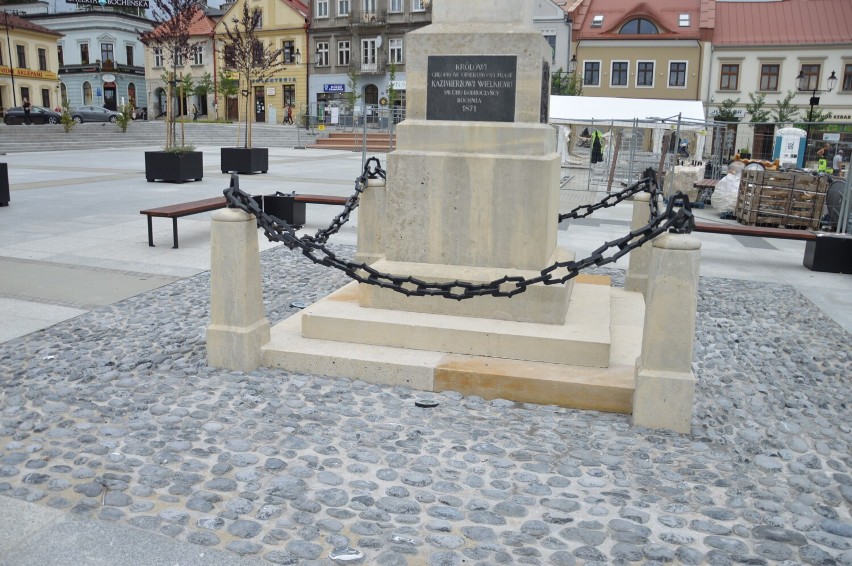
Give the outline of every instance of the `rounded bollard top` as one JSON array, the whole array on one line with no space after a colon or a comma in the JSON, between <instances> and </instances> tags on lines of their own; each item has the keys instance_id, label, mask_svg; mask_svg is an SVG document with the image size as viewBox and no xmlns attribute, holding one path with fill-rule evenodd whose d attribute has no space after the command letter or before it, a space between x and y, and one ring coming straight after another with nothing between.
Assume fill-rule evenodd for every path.
<instances>
[{"instance_id":1,"label":"rounded bollard top","mask_svg":"<svg viewBox=\"0 0 852 566\"><path fill-rule=\"evenodd\" d=\"M650 202L651 195L647 192L639 192L635 194L632 197L634 201L646 202Z\"/></svg>"},{"instance_id":2,"label":"rounded bollard top","mask_svg":"<svg viewBox=\"0 0 852 566\"><path fill-rule=\"evenodd\" d=\"M653 240L653 246L657 248L673 250L681 250L685 251L698 250L702 247L699 239L691 234L666 233L659 236Z\"/></svg>"},{"instance_id":3,"label":"rounded bollard top","mask_svg":"<svg viewBox=\"0 0 852 566\"><path fill-rule=\"evenodd\" d=\"M212 221L225 222L245 222L251 220L253 216L240 209L234 208L224 208L213 212L212 217Z\"/></svg>"}]
</instances>

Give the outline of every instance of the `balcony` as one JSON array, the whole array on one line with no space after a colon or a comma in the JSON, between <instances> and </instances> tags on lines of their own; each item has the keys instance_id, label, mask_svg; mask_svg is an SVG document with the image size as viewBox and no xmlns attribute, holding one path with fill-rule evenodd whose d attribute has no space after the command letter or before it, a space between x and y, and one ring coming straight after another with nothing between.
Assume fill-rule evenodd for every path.
<instances>
[{"instance_id":1,"label":"balcony","mask_svg":"<svg viewBox=\"0 0 852 566\"><path fill-rule=\"evenodd\" d=\"M387 25L387 11L385 10L366 11L360 10L352 10L349 15L349 22L352 27L379 27Z\"/></svg>"},{"instance_id":2,"label":"balcony","mask_svg":"<svg viewBox=\"0 0 852 566\"><path fill-rule=\"evenodd\" d=\"M370 63L358 61L354 61L350 63L349 68L352 71L358 74L367 75L384 74L387 69L386 61L380 56L375 61Z\"/></svg>"}]
</instances>

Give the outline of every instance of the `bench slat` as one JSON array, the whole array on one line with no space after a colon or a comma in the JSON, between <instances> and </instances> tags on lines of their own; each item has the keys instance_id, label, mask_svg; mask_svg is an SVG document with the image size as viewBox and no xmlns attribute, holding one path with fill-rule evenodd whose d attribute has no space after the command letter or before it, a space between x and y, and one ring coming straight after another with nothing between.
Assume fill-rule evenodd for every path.
<instances>
[{"instance_id":1,"label":"bench slat","mask_svg":"<svg viewBox=\"0 0 852 566\"><path fill-rule=\"evenodd\" d=\"M301 202L315 204L344 205L347 201L349 197L345 197L326 195L298 194L293 195L295 202Z\"/></svg>"},{"instance_id":2,"label":"bench slat","mask_svg":"<svg viewBox=\"0 0 852 566\"><path fill-rule=\"evenodd\" d=\"M779 228L749 226L719 223L697 223L696 221L694 231L699 232L760 237L797 240L816 240L816 234L809 230L799 230Z\"/></svg>"},{"instance_id":3,"label":"bench slat","mask_svg":"<svg viewBox=\"0 0 852 566\"><path fill-rule=\"evenodd\" d=\"M174 218L223 208L227 205L226 197L215 197L213 198L166 206L140 211L140 213L149 216Z\"/></svg>"}]
</instances>

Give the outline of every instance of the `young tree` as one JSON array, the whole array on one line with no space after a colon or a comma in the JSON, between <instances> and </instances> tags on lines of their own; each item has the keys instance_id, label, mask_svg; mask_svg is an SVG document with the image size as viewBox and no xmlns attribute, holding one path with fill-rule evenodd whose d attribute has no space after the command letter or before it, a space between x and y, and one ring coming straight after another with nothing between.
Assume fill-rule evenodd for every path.
<instances>
[{"instance_id":1,"label":"young tree","mask_svg":"<svg viewBox=\"0 0 852 566\"><path fill-rule=\"evenodd\" d=\"M750 121L753 123L761 123L768 122L770 118L770 111L765 108L765 94L759 94L755 95L753 92L749 92L750 103L746 105L746 111L751 117Z\"/></svg>"},{"instance_id":2,"label":"young tree","mask_svg":"<svg viewBox=\"0 0 852 566\"><path fill-rule=\"evenodd\" d=\"M258 35L262 20L262 10L258 7L250 9L245 1L240 19L233 16L230 27L227 22L224 25L226 36L223 46L225 54L225 66L236 70L241 85L245 85L241 92L245 97L245 115L246 123L244 147L251 148L251 120L249 120L249 103L253 95L252 83L264 83L266 79L285 68L283 53L283 48L275 49L274 45L264 43Z\"/></svg>"},{"instance_id":3,"label":"young tree","mask_svg":"<svg viewBox=\"0 0 852 566\"><path fill-rule=\"evenodd\" d=\"M214 85L212 76L209 72L203 74L195 85L192 94L198 97L199 101L206 99L207 95L214 90Z\"/></svg>"},{"instance_id":4,"label":"young tree","mask_svg":"<svg viewBox=\"0 0 852 566\"><path fill-rule=\"evenodd\" d=\"M583 86L582 79L577 73L566 73L561 67L551 75L551 94L556 95L563 95L578 96L582 95Z\"/></svg>"},{"instance_id":5,"label":"young tree","mask_svg":"<svg viewBox=\"0 0 852 566\"><path fill-rule=\"evenodd\" d=\"M795 95L792 91L788 91L786 96L775 104L773 111L775 122L779 124L786 124L791 123L798 119L799 110L791 101Z\"/></svg>"},{"instance_id":6,"label":"young tree","mask_svg":"<svg viewBox=\"0 0 852 566\"><path fill-rule=\"evenodd\" d=\"M153 0L152 16L157 25L153 30L142 35L141 39L146 45L161 49L164 59L164 66L169 69L167 84L167 97L169 101L166 111L166 151L176 146L175 120L173 99L176 94L176 87L179 83L177 76L177 67L189 54L191 45L190 41L189 28L195 18L200 11L195 0ZM185 139L182 127L181 147L185 146Z\"/></svg>"},{"instance_id":7,"label":"young tree","mask_svg":"<svg viewBox=\"0 0 852 566\"><path fill-rule=\"evenodd\" d=\"M741 120L736 115L734 111L735 106L739 103L739 99L735 100L728 98L721 102L718 112L715 117L715 121L737 123Z\"/></svg>"},{"instance_id":8,"label":"young tree","mask_svg":"<svg viewBox=\"0 0 852 566\"><path fill-rule=\"evenodd\" d=\"M227 72L223 70L220 70L217 84L216 85L216 92L222 96L227 108L227 102L228 98L237 96L239 92L239 79L233 77ZM217 120L218 118L218 108L217 110Z\"/></svg>"}]
</instances>

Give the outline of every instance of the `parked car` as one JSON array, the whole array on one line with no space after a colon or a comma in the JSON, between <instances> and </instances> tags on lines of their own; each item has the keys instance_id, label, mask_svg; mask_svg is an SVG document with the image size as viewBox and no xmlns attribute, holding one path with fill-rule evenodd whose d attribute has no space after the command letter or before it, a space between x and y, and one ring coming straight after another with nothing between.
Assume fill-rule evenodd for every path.
<instances>
[{"instance_id":1,"label":"parked car","mask_svg":"<svg viewBox=\"0 0 852 566\"><path fill-rule=\"evenodd\" d=\"M114 123L122 113L99 106L82 106L75 109L71 112L72 118L75 123L92 122L109 122Z\"/></svg>"},{"instance_id":2,"label":"parked car","mask_svg":"<svg viewBox=\"0 0 852 566\"><path fill-rule=\"evenodd\" d=\"M56 124L60 123L61 114L45 108L36 106L32 106L30 112L30 119L33 124ZM4 121L7 125L18 124L24 124L24 112L22 107L14 107L7 110L4 117Z\"/></svg>"}]
</instances>

